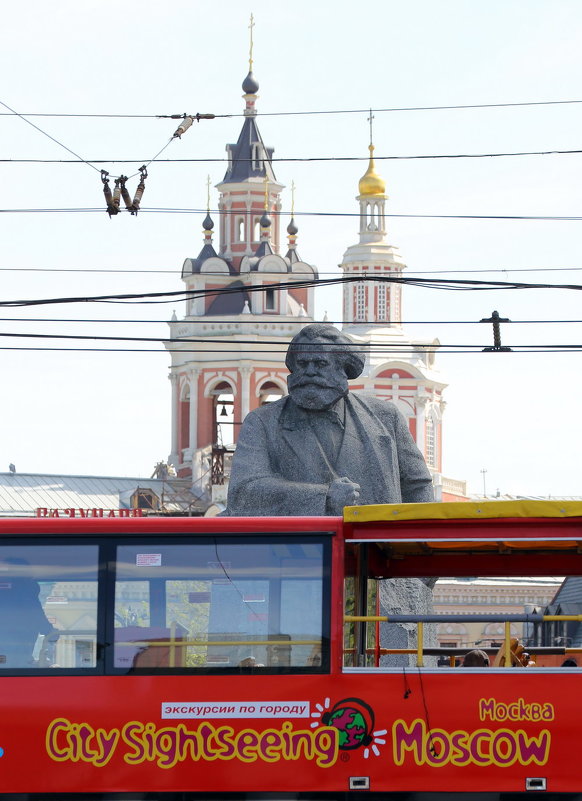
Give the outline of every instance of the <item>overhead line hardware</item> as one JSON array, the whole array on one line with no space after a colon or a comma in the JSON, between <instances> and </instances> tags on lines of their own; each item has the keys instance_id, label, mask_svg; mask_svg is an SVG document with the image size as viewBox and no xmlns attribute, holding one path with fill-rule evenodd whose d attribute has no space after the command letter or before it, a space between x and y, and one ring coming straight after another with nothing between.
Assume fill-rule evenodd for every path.
<instances>
[{"instance_id":1,"label":"overhead line hardware","mask_svg":"<svg viewBox=\"0 0 582 801\"><path fill-rule=\"evenodd\" d=\"M201 114L197 113L196 115L189 115L185 114L181 115L172 115L171 119L181 119L183 120L174 133L172 138L179 138L192 126L194 119L198 122L202 119L214 119L216 115L210 114Z\"/></svg>"},{"instance_id":2,"label":"overhead line hardware","mask_svg":"<svg viewBox=\"0 0 582 801\"><path fill-rule=\"evenodd\" d=\"M122 196L127 210L134 216L138 213L145 188L145 181L148 176L147 169L145 165L139 168L140 180L133 199L133 201L126 187L127 176L122 175L115 179L115 187L112 193L109 183L109 173L105 170L101 170L101 177L106 204L106 210L110 217L118 214L120 210L120 201Z\"/></svg>"},{"instance_id":3,"label":"overhead line hardware","mask_svg":"<svg viewBox=\"0 0 582 801\"><path fill-rule=\"evenodd\" d=\"M493 337L494 343L493 347L489 347L483 348L483 352L508 352L512 350L512 348L507 346L502 346L501 342L500 323L505 322L512 322L507 318L500 318L498 311L493 311L491 318L484 318L479 322L484 323L492 323L493 329Z\"/></svg>"}]
</instances>

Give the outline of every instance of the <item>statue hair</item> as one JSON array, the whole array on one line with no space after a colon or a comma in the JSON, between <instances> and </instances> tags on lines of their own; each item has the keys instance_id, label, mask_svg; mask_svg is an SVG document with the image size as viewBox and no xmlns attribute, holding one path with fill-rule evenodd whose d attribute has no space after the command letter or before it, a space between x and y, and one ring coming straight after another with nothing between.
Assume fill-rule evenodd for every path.
<instances>
[{"instance_id":1,"label":"statue hair","mask_svg":"<svg viewBox=\"0 0 582 801\"><path fill-rule=\"evenodd\" d=\"M313 351L315 342L319 340L324 346L323 351L334 356L345 372L348 379L355 379L362 373L365 363L365 357L362 351L357 349L352 339L331 325L323 323L314 323L303 328L292 340L288 348L285 363L290 372L294 372L296 355L300 352Z\"/></svg>"}]
</instances>

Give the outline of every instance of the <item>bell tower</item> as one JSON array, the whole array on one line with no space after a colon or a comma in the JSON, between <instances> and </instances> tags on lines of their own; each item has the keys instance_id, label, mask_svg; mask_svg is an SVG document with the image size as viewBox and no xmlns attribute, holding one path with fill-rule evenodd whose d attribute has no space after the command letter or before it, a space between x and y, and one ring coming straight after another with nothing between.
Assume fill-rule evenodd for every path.
<instances>
[{"instance_id":1,"label":"bell tower","mask_svg":"<svg viewBox=\"0 0 582 801\"><path fill-rule=\"evenodd\" d=\"M360 342L367 351L366 367L361 377L351 383L352 388L361 390L393 402L406 417L410 430L432 473L439 476L442 469L442 416L445 406L442 395L445 386L435 366L435 355L440 345L437 339L429 343L413 341L402 326L402 285L392 279L401 278L406 267L396 247L387 242L385 207L388 199L385 182L376 171L372 135L372 114L370 114L369 166L359 182L359 241L345 251L340 268L352 280L344 285L343 302L343 330Z\"/></svg>"},{"instance_id":2,"label":"bell tower","mask_svg":"<svg viewBox=\"0 0 582 801\"><path fill-rule=\"evenodd\" d=\"M281 193L284 185L278 182L272 165L273 148L265 146L258 127L256 105L259 85L252 71L252 38L248 73L243 82L244 121L236 144L227 144L228 168L218 185L218 244L214 240L215 222L210 210L210 178L207 189L207 214L202 223L203 245L197 257L185 258L181 277L189 294L183 318L174 315L170 324L170 338L165 344L171 356L172 410L172 437L169 461L182 477L192 477L194 491L209 504L220 503L225 495L229 456L234 449L242 421L251 409L287 393L285 355L289 340L305 325L313 321L313 287L298 286L307 279L318 279L317 269L300 258L297 249L297 227L292 217L287 227L288 243L285 255L280 252Z\"/></svg>"}]
</instances>

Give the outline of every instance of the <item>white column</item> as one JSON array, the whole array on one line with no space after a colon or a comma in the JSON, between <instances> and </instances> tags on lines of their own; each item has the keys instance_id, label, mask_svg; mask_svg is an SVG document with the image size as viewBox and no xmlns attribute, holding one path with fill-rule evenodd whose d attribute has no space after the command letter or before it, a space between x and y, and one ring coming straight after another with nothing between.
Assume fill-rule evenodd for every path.
<instances>
[{"instance_id":1,"label":"white column","mask_svg":"<svg viewBox=\"0 0 582 801\"><path fill-rule=\"evenodd\" d=\"M251 366L246 364L242 364L239 368L239 372L241 376L241 418L240 422L243 422L250 410L250 378L252 370Z\"/></svg>"},{"instance_id":2,"label":"white column","mask_svg":"<svg viewBox=\"0 0 582 801\"><path fill-rule=\"evenodd\" d=\"M315 311L314 306L314 292L313 287L309 287L307 291L307 315L312 319L314 319L314 315Z\"/></svg>"},{"instance_id":3,"label":"white column","mask_svg":"<svg viewBox=\"0 0 582 801\"><path fill-rule=\"evenodd\" d=\"M428 401L428 397L424 396L417 396L416 401L416 407L417 411L416 416L416 443L423 456L426 457L425 449L426 445L425 438L425 420L426 408Z\"/></svg>"},{"instance_id":4,"label":"white column","mask_svg":"<svg viewBox=\"0 0 582 801\"><path fill-rule=\"evenodd\" d=\"M360 234L365 233L366 231L366 202L360 198L359 205L360 203Z\"/></svg>"},{"instance_id":5,"label":"white column","mask_svg":"<svg viewBox=\"0 0 582 801\"><path fill-rule=\"evenodd\" d=\"M190 373L189 386L190 394L189 417L189 447L192 453L192 457L194 460L194 453L197 448L197 421L198 413L198 389L200 369L193 369Z\"/></svg>"},{"instance_id":6,"label":"white column","mask_svg":"<svg viewBox=\"0 0 582 801\"><path fill-rule=\"evenodd\" d=\"M263 292L256 291L250 293L250 308L252 314L261 314L263 310L263 299L264 295ZM252 287L257 286L260 282L260 277L266 275L261 273L257 274L251 274L249 283Z\"/></svg>"},{"instance_id":7,"label":"white column","mask_svg":"<svg viewBox=\"0 0 582 801\"><path fill-rule=\"evenodd\" d=\"M385 214L385 200L383 199L378 201L378 225L380 233L384 234L386 233Z\"/></svg>"},{"instance_id":8,"label":"white column","mask_svg":"<svg viewBox=\"0 0 582 801\"><path fill-rule=\"evenodd\" d=\"M278 314L283 316L287 316L287 311L288 289L282 289L277 291L278 299ZM309 290L308 288L308 298L309 296ZM306 309L306 313L309 314L309 313Z\"/></svg>"},{"instance_id":9,"label":"white column","mask_svg":"<svg viewBox=\"0 0 582 801\"><path fill-rule=\"evenodd\" d=\"M169 376L172 388L171 401L172 410L171 413L171 453L168 459L169 463L174 464L176 467L181 461L178 452L178 375L172 372Z\"/></svg>"}]
</instances>

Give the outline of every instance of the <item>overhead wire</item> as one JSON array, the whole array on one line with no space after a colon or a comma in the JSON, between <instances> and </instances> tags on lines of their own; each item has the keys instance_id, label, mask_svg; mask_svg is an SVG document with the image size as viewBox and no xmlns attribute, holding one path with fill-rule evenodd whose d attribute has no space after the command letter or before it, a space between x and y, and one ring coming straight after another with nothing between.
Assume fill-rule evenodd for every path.
<instances>
[{"instance_id":1,"label":"overhead wire","mask_svg":"<svg viewBox=\"0 0 582 801\"><path fill-rule=\"evenodd\" d=\"M145 324L162 324L167 325L171 323L187 324L191 326L202 325L233 324L234 317L225 318L208 316L203 319L186 319L182 320L160 319L98 318L57 318L35 317L0 317L0 322L15 322L28 323L32 322L53 323L64 323ZM481 320L452 320L400 320L391 322L390 326L435 325L466 325L481 324ZM574 324L582 323L582 319L516 320L512 319L505 324L509 325ZM298 318L284 321L286 325L294 324L305 325L305 318ZM386 327L387 321L379 321L375 322L366 322L366 326L373 327ZM253 325L272 326L272 320L253 320ZM334 325L344 325L344 320L334 320L327 318L326 323Z\"/></svg>"},{"instance_id":2,"label":"overhead wire","mask_svg":"<svg viewBox=\"0 0 582 801\"><path fill-rule=\"evenodd\" d=\"M468 104L457 104L426 106L398 107L387 107L383 108L314 110L271 112L262 113L261 116L297 116L338 114L381 113L392 113L426 111L460 110L549 106L582 104L582 99L567 99L565 100L537 101L523 101L496 103ZM26 112L25 117L50 117L107 118L176 119L185 115L178 114L144 114L88 113L32 112ZM236 113L214 114L218 118L244 117L244 113L235 112ZM11 110L11 115L0 112L0 116L9 116L18 113Z\"/></svg>"},{"instance_id":3,"label":"overhead wire","mask_svg":"<svg viewBox=\"0 0 582 801\"><path fill-rule=\"evenodd\" d=\"M50 339L83 341L116 342L171 343L180 344L180 348L167 347L171 351L175 350L182 351L184 345L203 345L203 348L195 348L193 352L205 352L208 345L225 345L224 338L203 337L199 338L188 336L176 338L164 337L124 336L84 334L73 334L0 332L0 339L12 338L45 340ZM355 350L365 349L377 354L416 354L420 351L431 352L482 351L488 347L489 343L454 343L446 344L431 342L409 342L384 344L380 342L369 342L364 345L356 341L345 344ZM278 340L237 338L236 345L261 345L252 349L253 355L286 352L289 343ZM525 344L521 343L505 346L515 351L525 351L542 349L546 352L552 352L556 350L582 350L582 343L545 343ZM227 353L232 355L232 345L225 347L212 347L213 354ZM273 348L264 348L268 345L276 346Z\"/></svg>"},{"instance_id":4,"label":"overhead wire","mask_svg":"<svg viewBox=\"0 0 582 801\"><path fill-rule=\"evenodd\" d=\"M182 267L174 269L147 269L125 268L69 268L47 267L0 267L0 272L78 273L87 274L156 274L174 276L182 274ZM582 272L582 267L537 267L525 268L503 267L471 269L456 269L414 270L413 275L460 274L515 273L544 272L558 272L571 271ZM332 271L318 270L318 275L337 275L337 270ZM221 272L205 271L204 276L212 276L225 275Z\"/></svg>"},{"instance_id":5,"label":"overhead wire","mask_svg":"<svg viewBox=\"0 0 582 801\"><path fill-rule=\"evenodd\" d=\"M582 221L582 216L566 215L490 215L468 214L433 214L411 213L387 213L383 216L392 219L433 219L466 220L526 221L575 222ZM10 214L15 213L95 213L103 214L103 208L96 207L78 208L0 208L0 213ZM140 207L140 213L171 214L206 214L207 210L184 208ZM331 218L356 218L360 216L359 212L308 212L294 211L295 217ZM285 212L270 211L270 216L288 216Z\"/></svg>"},{"instance_id":6,"label":"overhead wire","mask_svg":"<svg viewBox=\"0 0 582 801\"><path fill-rule=\"evenodd\" d=\"M16 111L0 100L0 105L8 109L12 114L17 116L22 120L33 127L35 129L71 154L75 156L77 160L86 164L93 169L99 172L98 168L93 165L92 163L85 161L85 159L70 148L32 122L22 114Z\"/></svg>"},{"instance_id":7,"label":"overhead wire","mask_svg":"<svg viewBox=\"0 0 582 801\"><path fill-rule=\"evenodd\" d=\"M565 155L582 155L582 149L551 149L550 150L471 153L433 154L393 155L374 155L374 161L427 160L456 159L483 159L534 156ZM269 163L362 162L369 162L369 156L324 156L302 157L269 157ZM173 139L171 139L148 164L155 160L158 164L171 163L205 163L228 164L228 158L221 157L175 158L158 159L158 157ZM79 158L74 160L61 159L1 158L0 163L80 164ZM91 165L104 164L127 164L142 163L144 159L81 159L82 163L87 163ZM253 159L237 158L240 163L251 163Z\"/></svg>"},{"instance_id":8,"label":"overhead wire","mask_svg":"<svg viewBox=\"0 0 582 801\"><path fill-rule=\"evenodd\" d=\"M115 353L156 353L160 354L173 353L193 353L208 352L193 348L89 348L6 346L0 345L0 351L63 352L92 352ZM522 350L522 346L516 346L511 350L506 352L512 355L521 355L545 353L573 353L582 352L582 344L578 345L532 346ZM480 346L475 346L475 350L465 349L444 349L433 346L430 351L439 355L475 355L480 354L489 355L492 349L484 349ZM412 349L408 351L386 350L378 352L388 356L419 356L419 349ZM213 353L222 353L232 356L232 350L228 349L223 351L213 351ZM277 352L269 350L264 352L273 355ZM262 351L254 351L255 354ZM284 348L281 353L285 352Z\"/></svg>"},{"instance_id":9,"label":"overhead wire","mask_svg":"<svg viewBox=\"0 0 582 801\"><path fill-rule=\"evenodd\" d=\"M582 284L557 284L508 281L486 281L471 279L424 279L407 276L389 276L361 275L359 276L346 276L330 279L299 280L252 286L245 285L199 290L178 290L143 293L128 293L81 296L0 301L0 307L22 307L61 304L97 302L137 303L167 303L205 297L216 297L220 295L243 294L265 292L270 289L280 290L320 287L363 282L390 283L451 291L478 291L540 289L554 289L578 291L582 290Z\"/></svg>"},{"instance_id":10,"label":"overhead wire","mask_svg":"<svg viewBox=\"0 0 582 801\"><path fill-rule=\"evenodd\" d=\"M93 169L101 173L103 172L95 165L96 162L85 159L62 142L29 120L25 114L20 113L13 109L0 99L0 105L8 109L11 114L16 116L33 127L37 131L71 154L76 158L77 162L86 164ZM176 137L175 133L152 158L144 162L144 168L150 166L166 149L169 145ZM196 115L196 120L212 118L215 115L198 115ZM126 176L126 181L139 174L139 170L130 176ZM110 176L118 178L121 176ZM184 117L187 115L178 115Z\"/></svg>"}]
</instances>

